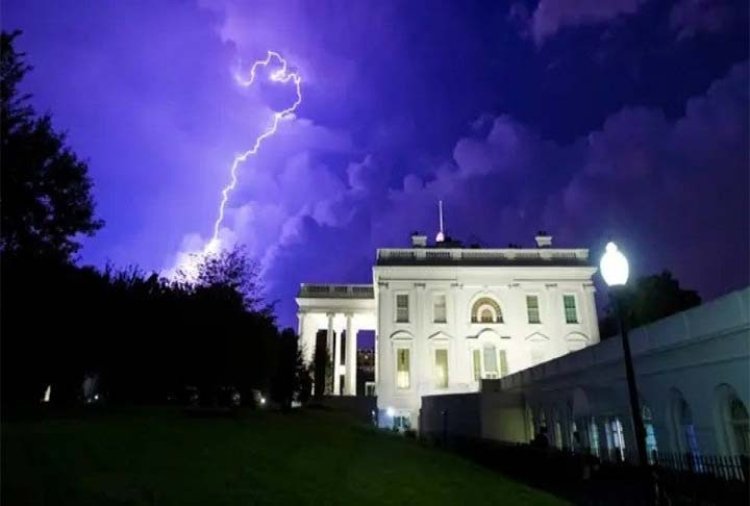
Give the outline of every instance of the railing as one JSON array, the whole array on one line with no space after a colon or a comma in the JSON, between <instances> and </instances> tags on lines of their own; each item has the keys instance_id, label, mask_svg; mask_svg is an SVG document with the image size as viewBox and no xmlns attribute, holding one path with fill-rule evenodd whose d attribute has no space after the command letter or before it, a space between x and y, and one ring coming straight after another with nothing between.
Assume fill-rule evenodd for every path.
<instances>
[{"instance_id":1,"label":"railing","mask_svg":"<svg viewBox=\"0 0 750 506\"><path fill-rule=\"evenodd\" d=\"M599 457L583 452L578 452L546 446L501 443L497 441L456 436L448 429L435 433L423 433L421 437L454 451L517 480L551 492L580 504L656 504L745 505L750 504L748 484L748 456L732 457L658 453L646 468L640 468L622 460L621 453L603 451Z\"/></svg>"},{"instance_id":2,"label":"railing","mask_svg":"<svg viewBox=\"0 0 750 506\"><path fill-rule=\"evenodd\" d=\"M298 296L304 298L343 298L366 299L370 299L374 298L374 290L372 285L336 284L310 284L302 283Z\"/></svg>"},{"instance_id":3,"label":"railing","mask_svg":"<svg viewBox=\"0 0 750 506\"><path fill-rule=\"evenodd\" d=\"M377 259L379 263L426 263L491 264L495 263L504 264L520 263L559 264L585 264L588 260L588 249L551 249L547 248L533 249L472 249L450 248L446 249L434 248L386 249L377 250Z\"/></svg>"}]
</instances>

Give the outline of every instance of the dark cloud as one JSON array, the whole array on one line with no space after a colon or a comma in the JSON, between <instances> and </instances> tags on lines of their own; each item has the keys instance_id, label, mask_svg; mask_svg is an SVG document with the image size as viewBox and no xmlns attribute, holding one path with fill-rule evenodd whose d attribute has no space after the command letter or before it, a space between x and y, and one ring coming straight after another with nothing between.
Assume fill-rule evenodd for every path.
<instances>
[{"instance_id":1,"label":"dark cloud","mask_svg":"<svg viewBox=\"0 0 750 506\"><path fill-rule=\"evenodd\" d=\"M631 256L635 273L649 273L666 266L708 298L746 283L748 275L747 63L747 23L722 25L718 0L662 4L637 0L504 2L430 0L422 2L243 2L230 0L170 1L154 4L27 1L4 7L3 27L25 29L21 42L36 68L27 84L39 109L53 111L56 123L69 131L72 147L90 160L100 212L108 226L84 248L84 262L137 263L154 270L173 267L176 254L204 248L234 153L244 152L288 98L289 89L236 87L231 75L272 48L283 53L303 77L304 100L296 115L240 169L238 189L231 196L221 237L226 243L241 242L261 262L270 298L278 300L282 324L294 324L294 294L300 282L367 282L377 247L406 246L410 231L437 232L437 200L444 199L448 232L467 241L502 247L510 242L529 244L537 229L551 230L558 245L600 248L607 237L617 237Z\"/></svg>"}]
</instances>

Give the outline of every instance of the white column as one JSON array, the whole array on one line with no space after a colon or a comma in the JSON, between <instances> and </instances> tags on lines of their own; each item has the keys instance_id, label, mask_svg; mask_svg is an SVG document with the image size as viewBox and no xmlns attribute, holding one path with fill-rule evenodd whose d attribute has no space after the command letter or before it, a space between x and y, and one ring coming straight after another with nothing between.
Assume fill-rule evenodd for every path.
<instances>
[{"instance_id":1,"label":"white column","mask_svg":"<svg viewBox=\"0 0 750 506\"><path fill-rule=\"evenodd\" d=\"M333 327L333 323L334 313L327 313L328 320L327 335L327 341L328 355L332 362L332 369L334 381L334 386L336 383L336 379L337 365L334 359L333 346L334 346Z\"/></svg>"},{"instance_id":2,"label":"white column","mask_svg":"<svg viewBox=\"0 0 750 506\"><path fill-rule=\"evenodd\" d=\"M341 364L342 330L340 329L336 332L335 337L334 364L333 369L334 376L333 385L334 391L333 395L340 395L340 362Z\"/></svg>"},{"instance_id":3,"label":"white column","mask_svg":"<svg viewBox=\"0 0 750 506\"><path fill-rule=\"evenodd\" d=\"M347 395L356 395L356 379L357 339L357 330L352 324L352 315L347 313L346 318L346 362L345 391Z\"/></svg>"}]
</instances>

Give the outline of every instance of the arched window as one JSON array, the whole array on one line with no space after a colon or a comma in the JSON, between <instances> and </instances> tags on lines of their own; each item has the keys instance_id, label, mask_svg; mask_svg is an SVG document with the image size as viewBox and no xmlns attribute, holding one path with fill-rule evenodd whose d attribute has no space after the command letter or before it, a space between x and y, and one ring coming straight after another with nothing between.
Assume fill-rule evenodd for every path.
<instances>
[{"instance_id":1,"label":"arched window","mask_svg":"<svg viewBox=\"0 0 750 506\"><path fill-rule=\"evenodd\" d=\"M737 452L744 455L750 455L750 422L747 409L739 398L734 397L729 404L729 423L735 446Z\"/></svg>"},{"instance_id":2,"label":"arched window","mask_svg":"<svg viewBox=\"0 0 750 506\"><path fill-rule=\"evenodd\" d=\"M742 401L737 395L733 388L725 384L719 386L717 390L718 400L720 431L722 434L727 455L750 455L750 419L747 408Z\"/></svg>"},{"instance_id":3,"label":"arched window","mask_svg":"<svg viewBox=\"0 0 750 506\"><path fill-rule=\"evenodd\" d=\"M501 309L498 303L494 300L488 297L482 297L473 304L471 314L471 319L472 323L503 323L503 318Z\"/></svg>"},{"instance_id":4,"label":"arched window","mask_svg":"<svg viewBox=\"0 0 750 506\"><path fill-rule=\"evenodd\" d=\"M698 457L699 454L699 447L695 427L693 423L692 411L689 405L682 395L678 390L674 389L672 391L671 414L672 430L676 440L677 450L682 453L688 453Z\"/></svg>"}]
</instances>

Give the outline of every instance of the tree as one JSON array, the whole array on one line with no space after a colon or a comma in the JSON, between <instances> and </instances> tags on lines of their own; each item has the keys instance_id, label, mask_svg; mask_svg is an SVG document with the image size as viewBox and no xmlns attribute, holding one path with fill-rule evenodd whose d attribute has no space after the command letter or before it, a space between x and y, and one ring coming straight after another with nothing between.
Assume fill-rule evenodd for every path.
<instances>
[{"instance_id":1,"label":"tree","mask_svg":"<svg viewBox=\"0 0 750 506\"><path fill-rule=\"evenodd\" d=\"M291 408L291 404L295 393L299 391L299 378L297 373L298 339L296 333L290 328L286 328L281 333L279 337L278 357L273 392L275 400L281 405L283 411L287 411Z\"/></svg>"},{"instance_id":2,"label":"tree","mask_svg":"<svg viewBox=\"0 0 750 506\"><path fill-rule=\"evenodd\" d=\"M89 177L87 164L79 159L66 144L65 135L54 130L49 114L38 116L28 103L29 95L20 94L19 85L31 68L25 61L25 55L14 50L14 42L21 32L16 31L11 33L3 32L0 36L0 155L2 166L0 173L0 250L4 253L69 261L80 247L78 240L79 235L93 235L104 223L94 217L95 204L91 193L93 185Z\"/></svg>"},{"instance_id":3,"label":"tree","mask_svg":"<svg viewBox=\"0 0 750 506\"><path fill-rule=\"evenodd\" d=\"M316 342L313 360L313 370L314 392L316 398L320 399L326 391L330 391L329 386L332 385L331 360L326 344L326 339L319 334L316 337Z\"/></svg>"},{"instance_id":4,"label":"tree","mask_svg":"<svg viewBox=\"0 0 750 506\"><path fill-rule=\"evenodd\" d=\"M629 329L645 325L700 304L701 300L696 291L681 288L678 280L674 278L671 272L666 270L658 274L652 275L639 278L633 283L623 287L619 295L619 299L623 312L623 317ZM600 332L602 340L617 335L619 331L616 315L611 305L606 308L606 315L600 322Z\"/></svg>"},{"instance_id":5,"label":"tree","mask_svg":"<svg viewBox=\"0 0 750 506\"><path fill-rule=\"evenodd\" d=\"M200 290L211 288L218 293L223 291L227 297L239 300L246 310L272 315L272 307L263 304L262 291L262 286L259 279L259 269L257 263L249 258L243 245L228 249L223 249L218 252L201 255L196 255L195 261L197 265L195 273L188 272L184 269L178 270L178 282L183 285L188 285Z\"/></svg>"}]
</instances>

